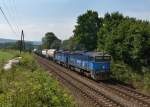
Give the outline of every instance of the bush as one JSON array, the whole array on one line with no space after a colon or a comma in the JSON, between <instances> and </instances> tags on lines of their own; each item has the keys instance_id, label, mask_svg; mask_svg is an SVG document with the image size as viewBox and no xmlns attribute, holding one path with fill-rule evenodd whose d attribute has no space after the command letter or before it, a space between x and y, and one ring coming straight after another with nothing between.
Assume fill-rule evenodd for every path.
<instances>
[{"instance_id":1,"label":"bush","mask_svg":"<svg viewBox=\"0 0 150 107\"><path fill-rule=\"evenodd\" d=\"M113 62L111 66L112 77L118 80L126 82L126 83L130 81L129 80L130 74L129 69L127 69L125 65L121 64L121 62Z\"/></svg>"},{"instance_id":2,"label":"bush","mask_svg":"<svg viewBox=\"0 0 150 107\"><path fill-rule=\"evenodd\" d=\"M124 62L118 61L113 61L111 67L111 77L123 82L127 84L129 84L135 87L136 88L137 88L144 92L150 93L150 73L148 72L144 72L146 73L142 74L137 71L133 69L128 65L123 63Z\"/></svg>"}]
</instances>

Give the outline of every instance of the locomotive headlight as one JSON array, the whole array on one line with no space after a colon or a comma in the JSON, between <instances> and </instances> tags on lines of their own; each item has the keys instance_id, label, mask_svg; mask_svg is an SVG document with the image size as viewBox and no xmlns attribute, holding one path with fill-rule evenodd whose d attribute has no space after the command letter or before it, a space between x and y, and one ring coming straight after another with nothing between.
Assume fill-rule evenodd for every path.
<instances>
[{"instance_id":1,"label":"locomotive headlight","mask_svg":"<svg viewBox=\"0 0 150 107\"><path fill-rule=\"evenodd\" d=\"M103 64L102 68L105 69L105 66Z\"/></svg>"}]
</instances>

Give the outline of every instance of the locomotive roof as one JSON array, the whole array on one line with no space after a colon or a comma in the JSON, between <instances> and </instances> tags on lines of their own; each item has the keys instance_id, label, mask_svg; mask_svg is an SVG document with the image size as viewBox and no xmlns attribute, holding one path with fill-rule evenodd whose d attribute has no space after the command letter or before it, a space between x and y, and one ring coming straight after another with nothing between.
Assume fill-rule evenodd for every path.
<instances>
[{"instance_id":1,"label":"locomotive roof","mask_svg":"<svg viewBox=\"0 0 150 107\"><path fill-rule=\"evenodd\" d=\"M102 52L93 52L81 51L77 51L73 52L60 50L56 52L59 53L64 53L76 55L84 55L93 57L98 56L111 56L109 54Z\"/></svg>"},{"instance_id":2,"label":"locomotive roof","mask_svg":"<svg viewBox=\"0 0 150 107\"><path fill-rule=\"evenodd\" d=\"M91 52L81 51L77 51L70 54L84 55L93 57L98 56L111 56L109 54L102 52Z\"/></svg>"},{"instance_id":3,"label":"locomotive roof","mask_svg":"<svg viewBox=\"0 0 150 107\"><path fill-rule=\"evenodd\" d=\"M58 53L71 53L68 51L58 50L60 51L55 51Z\"/></svg>"},{"instance_id":4,"label":"locomotive roof","mask_svg":"<svg viewBox=\"0 0 150 107\"><path fill-rule=\"evenodd\" d=\"M100 56L111 56L109 54L102 52L86 52L85 54L88 56L93 56L91 57Z\"/></svg>"},{"instance_id":5,"label":"locomotive roof","mask_svg":"<svg viewBox=\"0 0 150 107\"><path fill-rule=\"evenodd\" d=\"M56 51L56 49L48 49L48 51Z\"/></svg>"}]
</instances>

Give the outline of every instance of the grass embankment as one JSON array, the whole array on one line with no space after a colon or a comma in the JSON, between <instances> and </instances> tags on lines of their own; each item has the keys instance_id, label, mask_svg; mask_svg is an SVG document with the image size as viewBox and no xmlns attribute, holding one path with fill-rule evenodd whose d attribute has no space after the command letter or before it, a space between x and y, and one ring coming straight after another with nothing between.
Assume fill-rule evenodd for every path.
<instances>
[{"instance_id":1,"label":"grass embankment","mask_svg":"<svg viewBox=\"0 0 150 107\"><path fill-rule=\"evenodd\" d=\"M120 61L114 61L116 62L112 62L111 73L112 71L112 77L118 80L131 85L136 88L140 91L141 91L146 94L149 94L150 96L150 72L147 72L139 73L139 71L137 71L132 68L128 65L123 63Z\"/></svg>"},{"instance_id":2,"label":"grass embankment","mask_svg":"<svg viewBox=\"0 0 150 107\"><path fill-rule=\"evenodd\" d=\"M0 67L2 67L5 62L12 58L17 56L18 52L11 50L0 50Z\"/></svg>"},{"instance_id":3,"label":"grass embankment","mask_svg":"<svg viewBox=\"0 0 150 107\"><path fill-rule=\"evenodd\" d=\"M25 53L22 56L21 62L20 64L15 66L9 71L3 71L1 68L0 73L0 106L5 107L69 107L74 106L73 101L71 96L69 96L67 92L59 86L58 82L53 78L49 76L47 72L43 72L45 71L41 68L40 67L34 59L32 55ZM12 56L7 53L5 54L4 52L4 56L9 57L6 59L8 59L14 56ZM15 54L11 54L14 55L15 57Z\"/></svg>"}]
</instances>

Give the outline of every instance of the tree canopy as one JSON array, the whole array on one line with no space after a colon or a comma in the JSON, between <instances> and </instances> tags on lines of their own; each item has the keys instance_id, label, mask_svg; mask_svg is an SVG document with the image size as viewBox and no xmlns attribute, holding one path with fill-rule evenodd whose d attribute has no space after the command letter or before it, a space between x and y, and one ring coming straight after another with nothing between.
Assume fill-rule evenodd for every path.
<instances>
[{"instance_id":1,"label":"tree canopy","mask_svg":"<svg viewBox=\"0 0 150 107\"><path fill-rule=\"evenodd\" d=\"M89 10L84 14L79 16L77 20L77 25L75 26L74 35L75 40L77 43L77 48L81 50L81 49L84 50L92 50L96 49L97 45L96 43L97 41L97 33L99 29L101 22L101 21L98 16L98 13L94 11Z\"/></svg>"},{"instance_id":2,"label":"tree canopy","mask_svg":"<svg viewBox=\"0 0 150 107\"><path fill-rule=\"evenodd\" d=\"M150 56L149 58L150 52L150 23L146 21L138 20L134 18L125 17L117 12L115 13L109 14L107 13L103 19L103 26L99 29L98 36L98 42L97 40L98 45L98 49L99 51L104 50L110 52L114 59L118 60L122 60L126 63L138 69L142 66L148 66L149 63L150 65Z\"/></svg>"},{"instance_id":3,"label":"tree canopy","mask_svg":"<svg viewBox=\"0 0 150 107\"><path fill-rule=\"evenodd\" d=\"M53 32L49 32L47 33L46 33L44 37L42 39L42 47L46 49L54 48L58 49L60 46L61 42L62 41L58 39Z\"/></svg>"}]
</instances>

